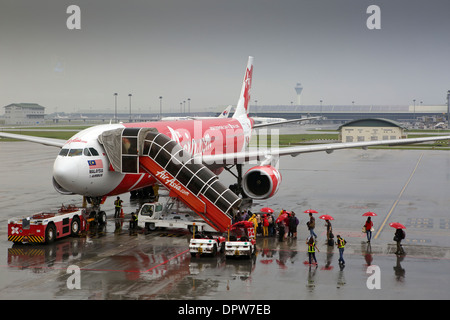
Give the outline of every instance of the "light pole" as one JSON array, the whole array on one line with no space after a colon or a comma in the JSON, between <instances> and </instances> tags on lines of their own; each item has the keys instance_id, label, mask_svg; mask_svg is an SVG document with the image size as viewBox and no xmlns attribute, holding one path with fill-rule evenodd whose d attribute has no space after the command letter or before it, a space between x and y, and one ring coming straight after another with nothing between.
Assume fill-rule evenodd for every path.
<instances>
[{"instance_id":1,"label":"light pole","mask_svg":"<svg viewBox=\"0 0 450 320\"><path fill-rule=\"evenodd\" d=\"M117 123L117 99L118 93L114 93L115 99L115 109L114 122Z\"/></svg>"},{"instance_id":2,"label":"light pole","mask_svg":"<svg viewBox=\"0 0 450 320\"><path fill-rule=\"evenodd\" d=\"M186 99L188 100L188 112L190 115L190 103L191 99L190 98Z\"/></svg>"},{"instance_id":3,"label":"light pole","mask_svg":"<svg viewBox=\"0 0 450 320\"><path fill-rule=\"evenodd\" d=\"M131 99L132 95L131 93L127 96L129 96L129 122L132 122L131 113Z\"/></svg>"},{"instance_id":4,"label":"light pole","mask_svg":"<svg viewBox=\"0 0 450 320\"><path fill-rule=\"evenodd\" d=\"M416 116L416 99L413 99L414 108L413 113L413 127L415 122Z\"/></svg>"},{"instance_id":5,"label":"light pole","mask_svg":"<svg viewBox=\"0 0 450 320\"><path fill-rule=\"evenodd\" d=\"M160 121L162 118L162 98L164 97L160 96L159 95L160 103Z\"/></svg>"},{"instance_id":6,"label":"light pole","mask_svg":"<svg viewBox=\"0 0 450 320\"><path fill-rule=\"evenodd\" d=\"M320 103L320 123L322 123L322 104L323 100L321 98Z\"/></svg>"}]
</instances>

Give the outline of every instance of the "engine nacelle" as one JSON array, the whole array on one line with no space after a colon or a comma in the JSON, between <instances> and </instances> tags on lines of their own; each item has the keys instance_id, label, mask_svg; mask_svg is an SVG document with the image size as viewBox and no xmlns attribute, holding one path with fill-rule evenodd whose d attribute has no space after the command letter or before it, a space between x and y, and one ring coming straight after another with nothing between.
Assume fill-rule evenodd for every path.
<instances>
[{"instance_id":1,"label":"engine nacelle","mask_svg":"<svg viewBox=\"0 0 450 320\"><path fill-rule=\"evenodd\" d=\"M254 199L266 199L271 197L277 192L282 179L281 175L277 169L269 165L264 166L257 166L252 168L247 171L243 177L243 187L245 194Z\"/></svg>"}]
</instances>

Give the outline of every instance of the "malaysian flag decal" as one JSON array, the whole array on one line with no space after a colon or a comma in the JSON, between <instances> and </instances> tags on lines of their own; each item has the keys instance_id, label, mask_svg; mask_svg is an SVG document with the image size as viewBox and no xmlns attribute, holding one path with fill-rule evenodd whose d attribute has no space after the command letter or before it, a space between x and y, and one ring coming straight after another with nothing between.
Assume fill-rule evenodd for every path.
<instances>
[{"instance_id":1,"label":"malaysian flag decal","mask_svg":"<svg viewBox=\"0 0 450 320\"><path fill-rule=\"evenodd\" d=\"M103 165L102 160L88 160L88 164L90 169L94 169L103 168Z\"/></svg>"}]
</instances>

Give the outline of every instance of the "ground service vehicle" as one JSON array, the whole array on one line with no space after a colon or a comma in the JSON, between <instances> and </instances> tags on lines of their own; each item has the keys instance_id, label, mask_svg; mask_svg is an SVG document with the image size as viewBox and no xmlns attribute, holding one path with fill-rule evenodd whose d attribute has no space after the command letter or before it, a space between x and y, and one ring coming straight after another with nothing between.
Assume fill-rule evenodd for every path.
<instances>
[{"instance_id":1,"label":"ground service vehicle","mask_svg":"<svg viewBox=\"0 0 450 320\"><path fill-rule=\"evenodd\" d=\"M224 252L225 244L225 237L221 236L208 236L201 234L194 234L193 238L190 241L189 249L192 256L209 254L207 255L215 255L219 252Z\"/></svg>"},{"instance_id":2,"label":"ground service vehicle","mask_svg":"<svg viewBox=\"0 0 450 320\"><path fill-rule=\"evenodd\" d=\"M228 239L225 243L225 254L226 258L236 257L240 257L244 256L249 258L256 253L256 243L254 230L254 226L253 222L249 221L241 221L232 225L229 232L236 233L232 235L229 234Z\"/></svg>"},{"instance_id":3,"label":"ground service vehicle","mask_svg":"<svg viewBox=\"0 0 450 320\"><path fill-rule=\"evenodd\" d=\"M217 231L210 226L200 217L190 210L180 209L180 201L175 198L168 197L167 201L165 205L159 202L145 203L142 205L138 213L138 227L145 229L148 231L153 231L159 228L179 228L188 229L192 234L194 231L194 227L196 232L213 232Z\"/></svg>"},{"instance_id":4,"label":"ground service vehicle","mask_svg":"<svg viewBox=\"0 0 450 320\"><path fill-rule=\"evenodd\" d=\"M31 243L51 243L56 239L71 235L77 235L80 231L84 231L87 225L87 221L85 217L86 212L85 209L80 209L74 206L69 205L68 207L63 206L55 213L41 212L33 215L30 217L8 219L8 241L11 241L15 243L22 243L26 242Z\"/></svg>"}]
</instances>

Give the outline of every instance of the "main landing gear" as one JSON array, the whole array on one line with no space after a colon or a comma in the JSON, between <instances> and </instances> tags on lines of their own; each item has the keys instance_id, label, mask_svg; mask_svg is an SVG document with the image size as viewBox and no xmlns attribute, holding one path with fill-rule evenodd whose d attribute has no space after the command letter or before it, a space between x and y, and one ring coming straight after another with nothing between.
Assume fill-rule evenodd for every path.
<instances>
[{"instance_id":1,"label":"main landing gear","mask_svg":"<svg viewBox=\"0 0 450 320\"><path fill-rule=\"evenodd\" d=\"M236 194L236 195L241 196L242 201L239 209L242 210L246 209L251 208L253 200L245 194L245 193L242 186L242 164L237 164L226 167L224 168L237 179L237 183L233 184L229 186L229 189ZM237 175L232 172L231 170L234 166L236 167Z\"/></svg>"}]
</instances>

